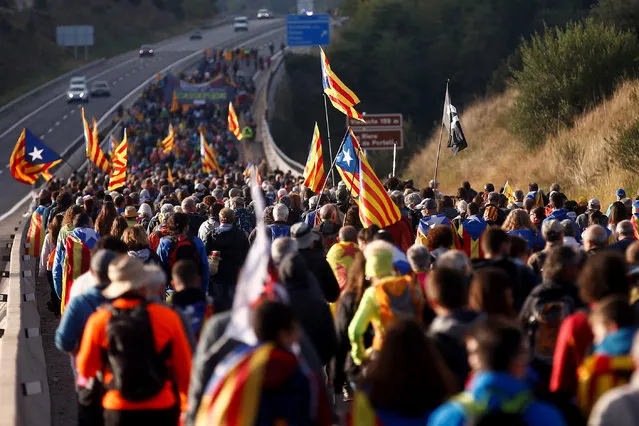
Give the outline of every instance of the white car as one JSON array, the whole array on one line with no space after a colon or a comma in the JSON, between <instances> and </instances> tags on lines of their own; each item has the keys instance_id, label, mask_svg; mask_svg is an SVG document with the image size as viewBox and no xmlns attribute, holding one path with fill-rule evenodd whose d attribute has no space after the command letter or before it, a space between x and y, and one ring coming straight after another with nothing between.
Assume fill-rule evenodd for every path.
<instances>
[{"instance_id":1,"label":"white car","mask_svg":"<svg viewBox=\"0 0 639 426\"><path fill-rule=\"evenodd\" d=\"M243 17L238 17L234 18L233 27L235 32L242 31L248 31L248 18L245 16L241 16Z\"/></svg>"},{"instance_id":2,"label":"white car","mask_svg":"<svg viewBox=\"0 0 639 426\"><path fill-rule=\"evenodd\" d=\"M89 90L86 84L77 83L70 85L67 91L67 103L77 102L88 103L89 101Z\"/></svg>"},{"instance_id":3,"label":"white car","mask_svg":"<svg viewBox=\"0 0 639 426\"><path fill-rule=\"evenodd\" d=\"M74 76L76 77L72 77L69 84L70 86L77 85L86 85L88 84L86 76Z\"/></svg>"},{"instance_id":4,"label":"white car","mask_svg":"<svg viewBox=\"0 0 639 426\"><path fill-rule=\"evenodd\" d=\"M268 9L259 9L256 16L258 20L261 19L269 19L273 17L271 13Z\"/></svg>"}]
</instances>

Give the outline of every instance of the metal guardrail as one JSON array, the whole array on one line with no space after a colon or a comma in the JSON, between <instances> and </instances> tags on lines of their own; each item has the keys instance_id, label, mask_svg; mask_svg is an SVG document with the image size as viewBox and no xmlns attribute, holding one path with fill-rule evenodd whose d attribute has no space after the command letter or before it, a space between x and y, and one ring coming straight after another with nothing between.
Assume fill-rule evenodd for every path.
<instances>
[{"instance_id":1,"label":"metal guardrail","mask_svg":"<svg viewBox=\"0 0 639 426\"><path fill-rule=\"evenodd\" d=\"M75 74L90 68L104 62L107 59L101 58L83 66L74 69L59 76L54 79L47 82L16 98L4 105L0 107L0 114L4 112L8 109L22 101L43 90L50 86L66 79Z\"/></svg>"}]
</instances>

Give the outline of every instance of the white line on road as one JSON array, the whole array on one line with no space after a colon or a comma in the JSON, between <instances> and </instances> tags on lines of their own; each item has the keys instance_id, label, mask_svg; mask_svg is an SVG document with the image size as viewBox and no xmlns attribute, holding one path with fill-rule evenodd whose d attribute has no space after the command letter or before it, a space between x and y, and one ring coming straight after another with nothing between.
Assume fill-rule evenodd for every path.
<instances>
[{"instance_id":1,"label":"white line on road","mask_svg":"<svg viewBox=\"0 0 639 426\"><path fill-rule=\"evenodd\" d=\"M45 136L44 134L40 136L40 139L44 139L46 135Z\"/></svg>"},{"instance_id":2,"label":"white line on road","mask_svg":"<svg viewBox=\"0 0 639 426\"><path fill-rule=\"evenodd\" d=\"M4 173L4 171L0 170L0 175Z\"/></svg>"},{"instance_id":3,"label":"white line on road","mask_svg":"<svg viewBox=\"0 0 639 426\"><path fill-rule=\"evenodd\" d=\"M60 125L60 121L56 121L55 126L59 126Z\"/></svg>"},{"instance_id":4,"label":"white line on road","mask_svg":"<svg viewBox=\"0 0 639 426\"><path fill-rule=\"evenodd\" d=\"M10 165L8 164L4 167L9 168L10 168Z\"/></svg>"},{"instance_id":5,"label":"white line on road","mask_svg":"<svg viewBox=\"0 0 639 426\"><path fill-rule=\"evenodd\" d=\"M67 116L69 115L65 114L62 119L65 120L69 117Z\"/></svg>"},{"instance_id":6,"label":"white line on road","mask_svg":"<svg viewBox=\"0 0 639 426\"><path fill-rule=\"evenodd\" d=\"M76 111L72 109L70 112L72 114Z\"/></svg>"},{"instance_id":7,"label":"white line on road","mask_svg":"<svg viewBox=\"0 0 639 426\"><path fill-rule=\"evenodd\" d=\"M50 128L47 130L47 133L51 133L53 130L54 129Z\"/></svg>"}]
</instances>

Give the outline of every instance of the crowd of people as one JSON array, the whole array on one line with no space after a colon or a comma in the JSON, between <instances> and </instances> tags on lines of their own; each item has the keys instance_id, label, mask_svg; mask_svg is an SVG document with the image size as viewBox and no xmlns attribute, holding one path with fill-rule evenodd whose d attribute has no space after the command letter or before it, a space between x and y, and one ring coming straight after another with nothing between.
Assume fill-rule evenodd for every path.
<instances>
[{"instance_id":1,"label":"crowd of people","mask_svg":"<svg viewBox=\"0 0 639 426\"><path fill-rule=\"evenodd\" d=\"M172 111L158 81L122 118L135 136L126 186L116 191L106 191L104 175L95 170L73 175L66 183L52 180L39 196L35 211L46 231L40 254L40 274L46 274L51 287L50 309L61 316L54 343L74 360L79 425L326 425L337 424L398 426L427 425L638 425L639 380L633 374L639 360L638 313L636 279L639 274L638 203L620 189L605 215L600 200L571 200L553 183L547 196L536 184L510 194L489 184L477 192L466 181L454 195L443 195L436 181L422 189L393 177L384 184L402 214L401 220L385 229L362 226L356 201L342 181L317 195L303 185L304 179L286 172L252 168L260 174L261 186L251 191L248 175L233 153L238 147L225 127L223 108L206 105ZM260 296L251 302L250 326L256 342L247 343L231 332L239 276L257 266L246 259L265 233L270 245L269 273ZM201 173L195 136L202 127L217 145L224 173ZM177 129L178 152L164 155L158 145L170 123Z\"/></svg>"}]
</instances>

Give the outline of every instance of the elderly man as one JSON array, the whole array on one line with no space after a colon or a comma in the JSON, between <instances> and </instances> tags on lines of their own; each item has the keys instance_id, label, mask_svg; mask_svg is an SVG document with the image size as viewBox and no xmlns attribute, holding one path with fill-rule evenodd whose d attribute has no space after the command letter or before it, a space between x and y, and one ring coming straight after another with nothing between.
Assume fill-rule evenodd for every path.
<instances>
[{"instance_id":1,"label":"elderly man","mask_svg":"<svg viewBox=\"0 0 639 426\"><path fill-rule=\"evenodd\" d=\"M592 225L586 229L582 235L584 249L588 256L592 256L600 252L605 249L608 241L608 235L605 228L599 225Z\"/></svg>"},{"instance_id":2,"label":"elderly man","mask_svg":"<svg viewBox=\"0 0 639 426\"><path fill-rule=\"evenodd\" d=\"M616 228L617 238L617 242L609 246L610 249L619 251L620 253L625 254L627 248L637 240L635 236L635 231L632 222L629 220L623 220L617 224Z\"/></svg>"},{"instance_id":3,"label":"elderly man","mask_svg":"<svg viewBox=\"0 0 639 426\"><path fill-rule=\"evenodd\" d=\"M189 226L188 237L194 238L198 236L198 232L202 223L207 219L198 213L197 206L198 200L194 197L187 197L182 201L181 205L183 213L187 214L189 221Z\"/></svg>"},{"instance_id":4,"label":"elderly man","mask_svg":"<svg viewBox=\"0 0 639 426\"><path fill-rule=\"evenodd\" d=\"M278 203L273 208L273 216L275 223L268 225L268 230L271 236L271 240L273 241L278 238L284 237L288 237L290 234L290 225L288 225L287 221L289 213L289 209L284 204Z\"/></svg>"}]
</instances>

